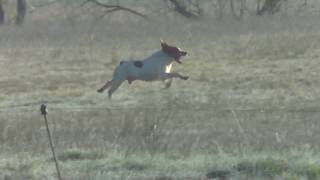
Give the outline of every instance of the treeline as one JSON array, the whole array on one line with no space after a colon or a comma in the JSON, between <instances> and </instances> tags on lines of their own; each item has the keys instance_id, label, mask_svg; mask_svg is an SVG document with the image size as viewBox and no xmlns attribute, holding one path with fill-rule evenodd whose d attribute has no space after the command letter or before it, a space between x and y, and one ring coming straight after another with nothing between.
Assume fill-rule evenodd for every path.
<instances>
[{"instance_id":1,"label":"treeline","mask_svg":"<svg viewBox=\"0 0 320 180\"><path fill-rule=\"evenodd\" d=\"M208 3L208 1L198 0L162 0L167 3L169 7L172 6L175 11L188 18L197 18L201 17L204 13L203 8L208 4L214 7L208 11L214 11L213 14L216 14L216 18L223 18L228 12L236 19L240 19L247 14L259 16L276 14L286 7L288 4L294 2L291 0L289 3L289 0L213 0ZM301 0L300 7L307 7L308 0ZM256 9L251 9L253 5Z\"/></svg>"},{"instance_id":2,"label":"treeline","mask_svg":"<svg viewBox=\"0 0 320 180\"><path fill-rule=\"evenodd\" d=\"M27 11L27 0L17 0L16 10L17 12L15 19L15 23L18 25L20 25L24 23L25 18ZM0 24L4 24L5 23L6 15L4 7L4 4L5 0L0 0Z\"/></svg>"},{"instance_id":3,"label":"treeline","mask_svg":"<svg viewBox=\"0 0 320 180\"><path fill-rule=\"evenodd\" d=\"M215 14L217 18L221 18L225 17L227 13L231 14L235 19L242 19L246 15L250 14L251 15L262 16L267 14L272 15L280 12L282 8L293 2L288 0L206 0L153 0L158 3L162 1L168 9L172 10L186 18L193 19L201 18L207 13ZM142 13L134 9L136 6L128 7L124 6L127 5L126 1L116 0L79 0L75 1L69 0L55 0L47 1L43 0L41 4L50 5L56 2L63 2L67 3L71 2L79 4L79 7L89 4L101 7L106 9L106 14L113 13L117 11L125 11L132 14L139 16L143 18L148 19L148 15ZM16 0L16 14L14 20L15 24L20 25L24 23L26 16L28 12L27 9L29 1L33 0ZM6 21L6 10L4 4L10 1L12 2L14 0L0 0L0 24L4 24ZM301 6L307 6L308 0L301 0ZM133 1L134 4L138 4L143 6L142 1ZM205 7L209 5L211 7L209 10ZM43 6L42 5L37 7L39 8ZM152 1L148 1L149 4ZM252 9L253 6L256 9Z\"/></svg>"}]
</instances>

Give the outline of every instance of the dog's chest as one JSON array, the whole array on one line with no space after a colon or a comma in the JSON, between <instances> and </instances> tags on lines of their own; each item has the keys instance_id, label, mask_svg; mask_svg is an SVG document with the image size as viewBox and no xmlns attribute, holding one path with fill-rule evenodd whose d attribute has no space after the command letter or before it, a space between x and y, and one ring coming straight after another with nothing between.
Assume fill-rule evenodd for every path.
<instances>
[{"instance_id":1,"label":"dog's chest","mask_svg":"<svg viewBox=\"0 0 320 180\"><path fill-rule=\"evenodd\" d=\"M142 61L134 61L131 63L130 69L128 69L128 76L133 77L140 80L149 81L157 80L161 78L165 73L169 73L171 69L172 59L166 55L162 53L155 53L155 54L149 57Z\"/></svg>"},{"instance_id":2,"label":"dog's chest","mask_svg":"<svg viewBox=\"0 0 320 180\"><path fill-rule=\"evenodd\" d=\"M158 80L162 75L162 74L166 72L168 68L167 67L165 64L160 64L162 63L157 64L153 63L143 62L143 65L140 67L138 67L134 64L132 64L132 68L128 74L133 77L140 80L149 81Z\"/></svg>"}]
</instances>

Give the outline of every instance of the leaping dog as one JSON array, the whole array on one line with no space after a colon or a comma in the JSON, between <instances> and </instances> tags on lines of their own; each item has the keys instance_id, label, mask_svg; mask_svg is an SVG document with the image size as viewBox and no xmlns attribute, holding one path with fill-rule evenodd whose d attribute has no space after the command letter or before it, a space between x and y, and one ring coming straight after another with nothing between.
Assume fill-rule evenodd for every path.
<instances>
[{"instance_id":1,"label":"leaping dog","mask_svg":"<svg viewBox=\"0 0 320 180\"><path fill-rule=\"evenodd\" d=\"M161 41L161 50L154 53L150 56L141 61L121 61L114 71L112 80L108 81L104 86L97 90L97 91L101 93L105 90L110 87L108 93L108 97L111 98L113 94L123 82L127 80L130 85L134 80L151 81L155 81L159 80L163 81L168 80L170 81L166 83L166 88L170 87L173 78L179 78L186 81L189 77L188 76L184 76L178 73L171 72L172 64L175 61L181 65L180 57L188 55L186 51L182 51L179 47L171 46L166 43Z\"/></svg>"}]
</instances>

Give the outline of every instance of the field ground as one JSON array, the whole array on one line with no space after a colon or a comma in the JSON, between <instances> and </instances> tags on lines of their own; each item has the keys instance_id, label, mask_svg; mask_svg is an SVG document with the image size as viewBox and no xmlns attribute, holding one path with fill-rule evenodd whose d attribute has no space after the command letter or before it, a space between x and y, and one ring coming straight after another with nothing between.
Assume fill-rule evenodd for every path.
<instances>
[{"instance_id":1,"label":"field ground","mask_svg":"<svg viewBox=\"0 0 320 180\"><path fill-rule=\"evenodd\" d=\"M205 179L206 174L227 174L229 179L283 179L287 180L320 179L320 124L319 120L320 108L320 34L318 17L288 17L276 16L248 20L241 22L229 20L221 21L207 19L196 21L191 21L181 18L160 19L155 22L146 22L142 20L119 22L113 20L98 22L77 22L72 25L67 22L34 23L30 22L23 27L6 26L0 28L0 145L0 180L39 179L56 179L54 166L49 149L44 123L39 111L40 103L48 103L49 111L48 117L60 163L63 177L68 179ZM106 80L110 79L114 68L121 60L143 58L159 48L160 38L189 51L189 56L184 59L182 65L174 64L174 70L190 76L188 81L175 80L171 88L165 91L161 82L148 83L134 82L131 86L125 82L110 101L105 94L99 94L95 92Z\"/></svg>"}]
</instances>

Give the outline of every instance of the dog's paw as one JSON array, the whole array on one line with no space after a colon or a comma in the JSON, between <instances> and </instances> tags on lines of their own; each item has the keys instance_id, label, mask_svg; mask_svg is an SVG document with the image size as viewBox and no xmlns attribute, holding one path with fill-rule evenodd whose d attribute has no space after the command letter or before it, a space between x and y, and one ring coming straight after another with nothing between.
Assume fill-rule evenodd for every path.
<instances>
[{"instance_id":1,"label":"dog's paw","mask_svg":"<svg viewBox=\"0 0 320 180\"><path fill-rule=\"evenodd\" d=\"M190 79L189 78L188 76L184 76L182 77L181 78L181 79L186 80Z\"/></svg>"}]
</instances>

